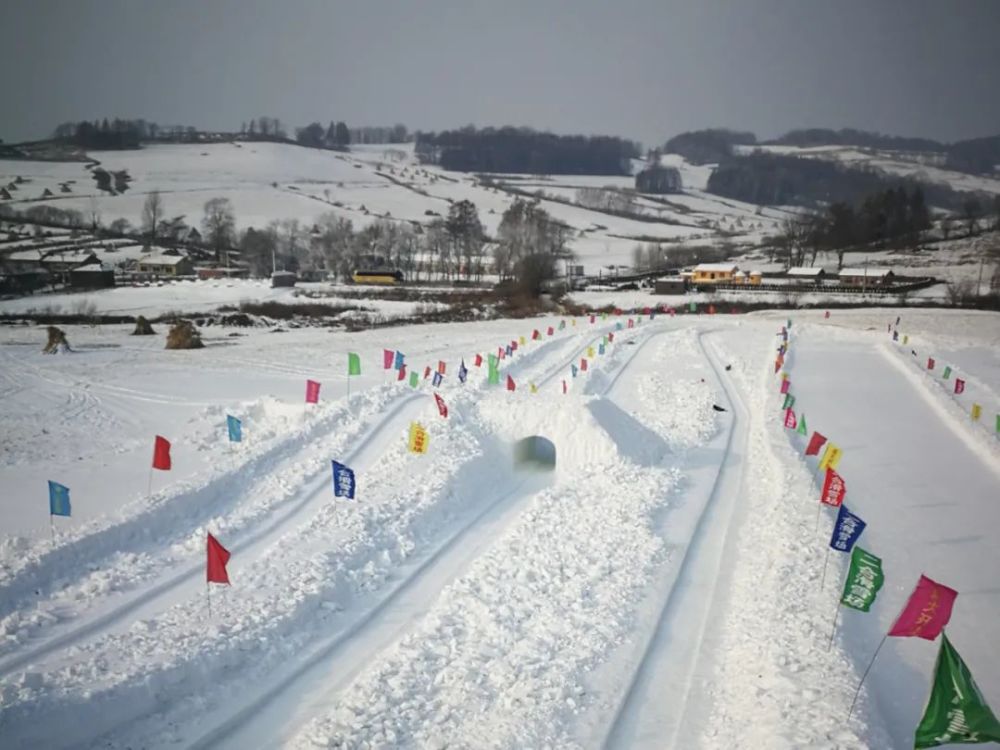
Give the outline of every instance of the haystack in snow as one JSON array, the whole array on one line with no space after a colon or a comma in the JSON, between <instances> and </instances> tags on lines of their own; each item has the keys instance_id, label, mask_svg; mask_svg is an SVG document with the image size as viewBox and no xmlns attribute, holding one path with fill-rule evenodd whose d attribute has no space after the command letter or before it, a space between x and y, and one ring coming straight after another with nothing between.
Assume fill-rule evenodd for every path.
<instances>
[{"instance_id":1,"label":"haystack in snow","mask_svg":"<svg viewBox=\"0 0 1000 750\"><path fill-rule=\"evenodd\" d=\"M55 354L56 353L72 351L69 345L64 332L59 328L52 326L47 327L48 340L46 345L43 350L43 353Z\"/></svg>"},{"instance_id":2,"label":"haystack in snow","mask_svg":"<svg viewBox=\"0 0 1000 750\"><path fill-rule=\"evenodd\" d=\"M204 347L200 334L191 321L186 320L182 320L174 324L168 334L167 338L166 349L196 349Z\"/></svg>"},{"instance_id":3,"label":"haystack in snow","mask_svg":"<svg viewBox=\"0 0 1000 750\"><path fill-rule=\"evenodd\" d=\"M154 335L155 332L150 323L144 316L141 315L136 317L136 324L132 335Z\"/></svg>"}]
</instances>

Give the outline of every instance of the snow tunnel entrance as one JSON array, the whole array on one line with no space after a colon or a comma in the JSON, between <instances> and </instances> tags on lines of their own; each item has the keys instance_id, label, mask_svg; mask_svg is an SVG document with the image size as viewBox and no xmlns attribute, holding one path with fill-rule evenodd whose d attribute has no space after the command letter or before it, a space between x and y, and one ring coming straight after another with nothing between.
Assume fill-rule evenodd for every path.
<instances>
[{"instance_id":1,"label":"snow tunnel entrance","mask_svg":"<svg viewBox=\"0 0 1000 750\"><path fill-rule=\"evenodd\" d=\"M550 471L555 469L556 461L556 448L552 441L542 436L534 435L522 439L514 445L514 459L515 465L521 468L537 469Z\"/></svg>"}]
</instances>

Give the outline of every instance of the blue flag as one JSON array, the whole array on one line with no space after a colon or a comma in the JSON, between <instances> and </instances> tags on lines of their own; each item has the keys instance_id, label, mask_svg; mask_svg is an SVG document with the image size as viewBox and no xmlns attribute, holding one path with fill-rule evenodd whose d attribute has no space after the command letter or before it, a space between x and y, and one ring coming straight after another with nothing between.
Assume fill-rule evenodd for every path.
<instances>
[{"instance_id":1,"label":"blue flag","mask_svg":"<svg viewBox=\"0 0 1000 750\"><path fill-rule=\"evenodd\" d=\"M394 369L398 371L403 367L404 363L404 354L396 350L395 354L394 365Z\"/></svg>"},{"instance_id":2,"label":"blue flag","mask_svg":"<svg viewBox=\"0 0 1000 750\"><path fill-rule=\"evenodd\" d=\"M227 414L227 421L228 437L231 442L241 442L242 437L241 428L241 421L237 418Z\"/></svg>"},{"instance_id":3,"label":"blue flag","mask_svg":"<svg viewBox=\"0 0 1000 750\"><path fill-rule=\"evenodd\" d=\"M333 485L335 497L345 497L353 500L355 496L355 475L353 470L335 460L332 461L333 479Z\"/></svg>"},{"instance_id":4,"label":"blue flag","mask_svg":"<svg viewBox=\"0 0 1000 750\"><path fill-rule=\"evenodd\" d=\"M898 331L893 330L893 341L898 341Z\"/></svg>"},{"instance_id":5,"label":"blue flag","mask_svg":"<svg viewBox=\"0 0 1000 750\"><path fill-rule=\"evenodd\" d=\"M56 482L48 480L50 507L50 515L71 516L71 507L69 495L69 488Z\"/></svg>"},{"instance_id":6,"label":"blue flag","mask_svg":"<svg viewBox=\"0 0 1000 750\"><path fill-rule=\"evenodd\" d=\"M599 344L598 351L599 355L604 355L605 353L605 347L603 343Z\"/></svg>"},{"instance_id":7,"label":"blue flag","mask_svg":"<svg viewBox=\"0 0 1000 750\"><path fill-rule=\"evenodd\" d=\"M621 322L620 321L616 323L616 330L622 330L623 326Z\"/></svg>"},{"instance_id":8,"label":"blue flag","mask_svg":"<svg viewBox=\"0 0 1000 750\"><path fill-rule=\"evenodd\" d=\"M461 383L465 384L468 372L468 371L464 363L464 357L461 361L460 367L458 371L458 377Z\"/></svg>"},{"instance_id":9,"label":"blue flag","mask_svg":"<svg viewBox=\"0 0 1000 750\"><path fill-rule=\"evenodd\" d=\"M571 367L572 377L576 378L578 370L578 368L577 367L574 363Z\"/></svg>"},{"instance_id":10,"label":"blue flag","mask_svg":"<svg viewBox=\"0 0 1000 750\"><path fill-rule=\"evenodd\" d=\"M509 343L506 347L505 352L506 356L510 357L513 353L513 351Z\"/></svg>"},{"instance_id":11,"label":"blue flag","mask_svg":"<svg viewBox=\"0 0 1000 750\"><path fill-rule=\"evenodd\" d=\"M862 519L848 510L845 505L841 505L839 510L830 544L833 549L843 552L850 552L853 546L865 528L866 524Z\"/></svg>"},{"instance_id":12,"label":"blue flag","mask_svg":"<svg viewBox=\"0 0 1000 750\"><path fill-rule=\"evenodd\" d=\"M440 372L436 371L433 374L432 383L432 387L436 387L440 386L443 378Z\"/></svg>"}]
</instances>

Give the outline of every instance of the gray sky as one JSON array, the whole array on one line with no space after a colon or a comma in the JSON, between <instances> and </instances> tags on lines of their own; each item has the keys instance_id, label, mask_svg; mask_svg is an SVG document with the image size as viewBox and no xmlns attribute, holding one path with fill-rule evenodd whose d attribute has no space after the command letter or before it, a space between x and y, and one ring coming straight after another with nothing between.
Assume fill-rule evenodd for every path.
<instances>
[{"instance_id":1,"label":"gray sky","mask_svg":"<svg viewBox=\"0 0 1000 750\"><path fill-rule=\"evenodd\" d=\"M748 0L675 2L671 0L420 0L415 2L308 0L0 0L0 137L7 141L45 136L61 121L120 116L216 129L238 129L242 122L261 114L280 117L287 127L340 118L352 125L405 123L412 129L514 124L564 132L605 133L637 138L649 147L683 130L714 126L750 129L763 138L804 126L852 127L949 140L1000 133L1000 0Z\"/></svg>"}]
</instances>

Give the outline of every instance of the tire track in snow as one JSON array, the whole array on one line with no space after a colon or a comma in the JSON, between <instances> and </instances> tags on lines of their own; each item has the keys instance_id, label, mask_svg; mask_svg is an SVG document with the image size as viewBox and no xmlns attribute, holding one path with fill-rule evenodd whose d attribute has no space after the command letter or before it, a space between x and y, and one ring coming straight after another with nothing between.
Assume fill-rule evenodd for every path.
<instances>
[{"instance_id":1,"label":"tire track in snow","mask_svg":"<svg viewBox=\"0 0 1000 750\"><path fill-rule=\"evenodd\" d=\"M674 546L683 548L683 557L662 580L656 596L663 604L654 628L647 636L629 681L608 723L600 745L607 748L683 747L681 735L694 676L720 573L720 566L736 500L742 486L748 430L748 413L740 395L724 378L716 355L703 341L703 334L698 335L699 346L727 400L732 417L725 435L723 457L712 477L708 497L695 517L668 532L668 539ZM710 457L713 447L711 443L703 449L692 451L688 459L698 460L698 452ZM683 514L689 503L674 512Z\"/></svg>"}]
</instances>

